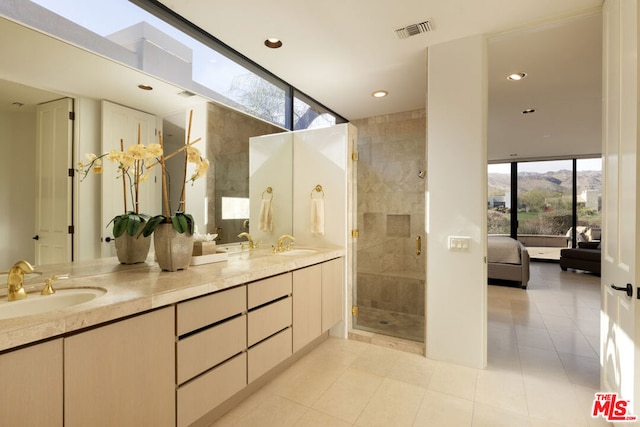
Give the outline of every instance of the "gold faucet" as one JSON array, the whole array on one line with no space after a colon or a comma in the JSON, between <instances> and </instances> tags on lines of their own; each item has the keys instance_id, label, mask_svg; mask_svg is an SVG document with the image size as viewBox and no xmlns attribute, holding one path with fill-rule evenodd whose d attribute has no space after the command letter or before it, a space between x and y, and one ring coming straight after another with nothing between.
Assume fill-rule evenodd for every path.
<instances>
[{"instance_id":1,"label":"gold faucet","mask_svg":"<svg viewBox=\"0 0 640 427\"><path fill-rule=\"evenodd\" d=\"M13 301L23 299L27 297L27 294L23 286L24 282L24 273L35 273L33 267L26 260L20 260L14 264L12 268L8 272L7 287L8 301Z\"/></svg>"},{"instance_id":2,"label":"gold faucet","mask_svg":"<svg viewBox=\"0 0 640 427\"><path fill-rule=\"evenodd\" d=\"M65 279L69 279L69 274L66 274L62 275L53 275L52 277L45 280L45 285L41 292L41 295L51 295L55 293L56 291L53 287L53 282L57 280Z\"/></svg>"},{"instance_id":3,"label":"gold faucet","mask_svg":"<svg viewBox=\"0 0 640 427\"><path fill-rule=\"evenodd\" d=\"M237 238L246 237L248 244L249 249L253 249L257 248L257 244L255 243L254 242L251 235L247 232L243 232L239 234L238 234Z\"/></svg>"},{"instance_id":4,"label":"gold faucet","mask_svg":"<svg viewBox=\"0 0 640 427\"><path fill-rule=\"evenodd\" d=\"M278 240L277 247L277 252L282 252L291 250L290 245L290 244L285 247L287 248L283 248L284 240L288 238L292 243L296 239L292 236L287 234L283 234Z\"/></svg>"}]
</instances>

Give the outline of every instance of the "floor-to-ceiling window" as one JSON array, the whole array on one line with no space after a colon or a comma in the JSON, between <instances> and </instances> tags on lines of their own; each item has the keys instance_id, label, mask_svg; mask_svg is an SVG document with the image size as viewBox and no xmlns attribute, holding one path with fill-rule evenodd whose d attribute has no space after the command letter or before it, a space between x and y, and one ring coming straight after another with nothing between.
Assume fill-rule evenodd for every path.
<instances>
[{"instance_id":1,"label":"floor-to-ceiling window","mask_svg":"<svg viewBox=\"0 0 640 427\"><path fill-rule=\"evenodd\" d=\"M510 235L511 223L511 163L501 163L499 164L488 164L488 233L491 235Z\"/></svg>"},{"instance_id":2,"label":"floor-to-ceiling window","mask_svg":"<svg viewBox=\"0 0 640 427\"><path fill-rule=\"evenodd\" d=\"M581 241L600 240L601 180L601 159L570 159L492 164L488 165L488 234L509 235L516 238L528 247L530 256L538 260L558 260L561 248L570 247Z\"/></svg>"},{"instance_id":3,"label":"floor-to-ceiling window","mask_svg":"<svg viewBox=\"0 0 640 427\"><path fill-rule=\"evenodd\" d=\"M524 245L528 247L530 256L535 259L558 260L560 255L560 250L568 246L568 238L573 222L572 215L573 193L573 160L555 160L553 161L519 162L517 177L517 237Z\"/></svg>"}]
</instances>

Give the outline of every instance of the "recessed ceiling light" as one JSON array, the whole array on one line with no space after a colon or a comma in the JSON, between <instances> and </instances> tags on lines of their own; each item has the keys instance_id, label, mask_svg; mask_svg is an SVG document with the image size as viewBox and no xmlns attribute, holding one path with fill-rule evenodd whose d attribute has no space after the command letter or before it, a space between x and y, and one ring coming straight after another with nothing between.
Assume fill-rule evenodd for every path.
<instances>
[{"instance_id":1,"label":"recessed ceiling light","mask_svg":"<svg viewBox=\"0 0 640 427\"><path fill-rule=\"evenodd\" d=\"M277 38L267 38L264 42L265 46L274 49L280 48L283 44L281 40Z\"/></svg>"},{"instance_id":2,"label":"recessed ceiling light","mask_svg":"<svg viewBox=\"0 0 640 427\"><path fill-rule=\"evenodd\" d=\"M386 97L388 95L388 91L380 90L372 93L372 96L378 98Z\"/></svg>"},{"instance_id":3,"label":"recessed ceiling light","mask_svg":"<svg viewBox=\"0 0 640 427\"><path fill-rule=\"evenodd\" d=\"M146 91L149 91L153 90L153 87L149 85L141 84L139 84L138 87L139 88Z\"/></svg>"},{"instance_id":4,"label":"recessed ceiling light","mask_svg":"<svg viewBox=\"0 0 640 427\"><path fill-rule=\"evenodd\" d=\"M522 110L522 114L530 114L535 112L536 110L532 108L528 109L527 109L523 111Z\"/></svg>"},{"instance_id":5,"label":"recessed ceiling light","mask_svg":"<svg viewBox=\"0 0 640 427\"><path fill-rule=\"evenodd\" d=\"M511 74L506 77L508 80L517 81L524 79L527 75L527 74L523 72L519 72L517 73L513 73Z\"/></svg>"}]
</instances>

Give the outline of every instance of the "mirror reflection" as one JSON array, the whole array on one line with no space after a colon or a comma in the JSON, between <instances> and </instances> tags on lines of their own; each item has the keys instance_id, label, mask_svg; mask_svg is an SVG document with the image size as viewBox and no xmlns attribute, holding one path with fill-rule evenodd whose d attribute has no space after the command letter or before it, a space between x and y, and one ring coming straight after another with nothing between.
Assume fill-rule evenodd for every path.
<instances>
[{"instance_id":1,"label":"mirror reflection","mask_svg":"<svg viewBox=\"0 0 640 427\"><path fill-rule=\"evenodd\" d=\"M193 109L196 113L198 130L206 143L201 146L211 164L206 180L201 180L202 188L189 190L201 192L201 198L191 197L201 205L189 209L198 220L200 232L217 233L219 244L242 240L236 236L246 230L248 218L232 204L233 213L222 212L228 201L241 203L249 197L249 137L281 132L282 128L213 102L209 98L192 93L185 94L182 88L87 51L60 41L6 19L0 19L0 31L5 39L16 42L0 46L1 57L13 59L10 65L0 69L0 130L5 137L0 142L3 152L0 162L0 193L2 197L0 234L5 237L0 245L0 265L10 265L18 259L26 259L38 264L95 258L112 254L112 242L106 225L104 207L115 205L109 200L102 200L101 182L112 177L93 177L79 184L77 179L69 180L68 172L84 153L102 153L102 137L105 127L104 100L130 111L134 128L137 114L142 112L153 117L168 146L184 143L187 113ZM38 140L42 126L55 126L50 118L66 115L68 134L61 136L66 142L56 151L47 151L49 141ZM42 159L55 170L58 178L55 185L48 175L38 177L43 170ZM155 214L160 212L159 183L154 183L151 192L155 194ZM153 87L153 91L141 91L137 86L142 83ZM52 239L49 232L56 234L62 243L48 244ZM69 111L63 111L58 103L68 106ZM68 120L70 110L76 120Z\"/></svg>"}]
</instances>

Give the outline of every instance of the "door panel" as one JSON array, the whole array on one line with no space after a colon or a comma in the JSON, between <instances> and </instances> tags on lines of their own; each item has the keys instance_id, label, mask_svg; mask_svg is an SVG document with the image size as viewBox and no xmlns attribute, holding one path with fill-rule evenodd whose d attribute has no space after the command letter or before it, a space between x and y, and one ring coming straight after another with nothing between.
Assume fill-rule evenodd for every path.
<instances>
[{"instance_id":1,"label":"door panel","mask_svg":"<svg viewBox=\"0 0 640 427\"><path fill-rule=\"evenodd\" d=\"M637 27L638 17L636 0L606 0L603 10L604 28L604 59L603 70L604 94L603 113L604 119L603 146L604 168L603 174L604 206L603 213L601 345L601 391L619 393L619 399L630 400L629 414L636 414L640 408L639 402L640 380L635 369L640 356L636 343L640 342L638 323L640 312L636 296L638 279L636 266L637 244L637 150L638 143L637 126L638 72L637 61ZM633 284L634 295L630 297L624 292L612 289L612 285L624 288L628 284Z\"/></svg>"},{"instance_id":2,"label":"door panel","mask_svg":"<svg viewBox=\"0 0 640 427\"><path fill-rule=\"evenodd\" d=\"M72 260L72 240L68 228L72 223L71 181L68 173L72 160L72 121L69 114L73 109L73 99L65 98L60 100L38 105L36 112L36 125L37 129L36 144L36 216L35 233L37 237L35 244L35 264L39 265L63 262L68 262Z\"/></svg>"}]
</instances>

